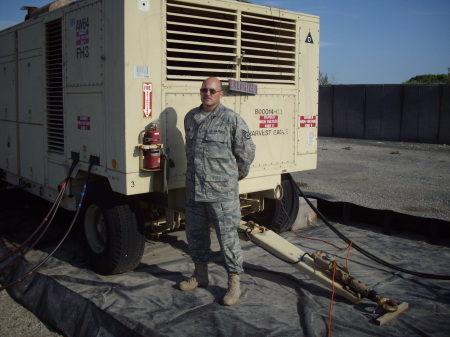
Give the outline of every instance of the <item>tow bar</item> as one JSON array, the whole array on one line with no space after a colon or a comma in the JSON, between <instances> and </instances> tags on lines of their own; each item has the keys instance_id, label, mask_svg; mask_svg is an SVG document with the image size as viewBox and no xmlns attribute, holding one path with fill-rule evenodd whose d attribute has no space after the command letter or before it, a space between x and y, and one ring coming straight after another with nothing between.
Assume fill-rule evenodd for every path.
<instances>
[{"instance_id":1,"label":"tow bar","mask_svg":"<svg viewBox=\"0 0 450 337\"><path fill-rule=\"evenodd\" d=\"M365 297L378 304L387 314L377 319L377 324L382 325L409 307L406 302L399 304L379 294L373 289L362 282L351 276L348 270L340 264L321 252L317 252L310 255L272 231L251 221L248 222L241 222L240 229L240 234L244 233L246 237L240 236L245 240L250 240L273 255L291 265L331 290L333 283L333 273L334 275L334 291L341 296L355 304L360 303L361 299Z\"/></svg>"}]
</instances>

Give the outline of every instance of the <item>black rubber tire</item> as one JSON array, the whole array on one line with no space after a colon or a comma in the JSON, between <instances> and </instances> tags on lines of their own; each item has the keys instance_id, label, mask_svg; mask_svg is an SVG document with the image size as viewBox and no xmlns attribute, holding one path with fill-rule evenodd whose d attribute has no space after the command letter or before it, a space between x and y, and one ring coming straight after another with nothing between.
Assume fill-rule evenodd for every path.
<instances>
[{"instance_id":1,"label":"black rubber tire","mask_svg":"<svg viewBox=\"0 0 450 337\"><path fill-rule=\"evenodd\" d=\"M125 196L112 191L107 181L102 179L88 184L79 223L81 244L87 256L88 262L91 268L100 274L109 275L122 273L133 270L141 261L145 245L145 221L137 199L130 196Z\"/></svg>"},{"instance_id":2,"label":"black rubber tire","mask_svg":"<svg viewBox=\"0 0 450 337\"><path fill-rule=\"evenodd\" d=\"M299 209L299 197L298 192L294 184L294 181L289 174L283 174L281 177L281 184L283 191L283 196L280 200L265 198L264 202L265 206L263 212L254 213L249 215L244 219L253 221L258 224L266 227L277 233L281 233L290 230L297 217Z\"/></svg>"}]
</instances>

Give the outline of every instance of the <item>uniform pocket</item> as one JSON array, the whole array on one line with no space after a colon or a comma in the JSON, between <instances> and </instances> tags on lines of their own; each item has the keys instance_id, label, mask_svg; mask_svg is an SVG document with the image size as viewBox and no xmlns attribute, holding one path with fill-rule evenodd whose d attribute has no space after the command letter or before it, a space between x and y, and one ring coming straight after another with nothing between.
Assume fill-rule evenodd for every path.
<instances>
[{"instance_id":1,"label":"uniform pocket","mask_svg":"<svg viewBox=\"0 0 450 337\"><path fill-rule=\"evenodd\" d=\"M205 183L205 192L207 197L211 199L224 199L228 198L231 188L229 184L229 179L223 176L214 176L210 175L206 176Z\"/></svg>"},{"instance_id":2,"label":"uniform pocket","mask_svg":"<svg viewBox=\"0 0 450 337\"><path fill-rule=\"evenodd\" d=\"M218 131L214 133L207 133L204 138L205 142L205 153L207 158L226 159L230 158L231 151L228 147L226 136L224 132L219 133Z\"/></svg>"}]
</instances>

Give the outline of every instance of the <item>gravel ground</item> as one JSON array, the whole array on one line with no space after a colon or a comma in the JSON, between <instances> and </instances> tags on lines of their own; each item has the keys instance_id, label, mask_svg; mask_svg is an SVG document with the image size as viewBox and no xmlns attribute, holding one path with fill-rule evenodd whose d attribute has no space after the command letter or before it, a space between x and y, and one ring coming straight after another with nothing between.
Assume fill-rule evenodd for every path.
<instances>
[{"instance_id":1,"label":"gravel ground","mask_svg":"<svg viewBox=\"0 0 450 337\"><path fill-rule=\"evenodd\" d=\"M48 337L61 336L60 334L53 332L42 323L35 315L13 300L6 291L0 291L0 336L5 337L19 337Z\"/></svg>"},{"instance_id":2,"label":"gravel ground","mask_svg":"<svg viewBox=\"0 0 450 337\"><path fill-rule=\"evenodd\" d=\"M318 145L318 169L311 171L300 172L293 174L296 181L300 182L304 192L330 200L345 201L376 209L387 209L424 217L430 217L450 221L450 146L442 145L386 142L332 138L320 138ZM30 336L37 337L60 336L37 319L33 314L11 298L6 291L0 291L0 336Z\"/></svg>"},{"instance_id":3,"label":"gravel ground","mask_svg":"<svg viewBox=\"0 0 450 337\"><path fill-rule=\"evenodd\" d=\"M305 193L332 201L343 201L374 209L384 209L421 217L432 218L450 221L450 145L445 145L391 142L321 137L318 143L318 161L316 170L294 173L293 176Z\"/></svg>"}]
</instances>

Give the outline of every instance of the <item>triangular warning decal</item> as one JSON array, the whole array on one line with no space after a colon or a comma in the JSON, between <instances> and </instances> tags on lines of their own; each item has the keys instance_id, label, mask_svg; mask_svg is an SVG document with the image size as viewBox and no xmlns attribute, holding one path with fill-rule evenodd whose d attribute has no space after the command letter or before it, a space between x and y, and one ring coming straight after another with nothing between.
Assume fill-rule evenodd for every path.
<instances>
[{"instance_id":1,"label":"triangular warning decal","mask_svg":"<svg viewBox=\"0 0 450 337\"><path fill-rule=\"evenodd\" d=\"M314 43L310 32L309 32L307 37L305 41L305 43L309 43L313 44Z\"/></svg>"}]
</instances>

